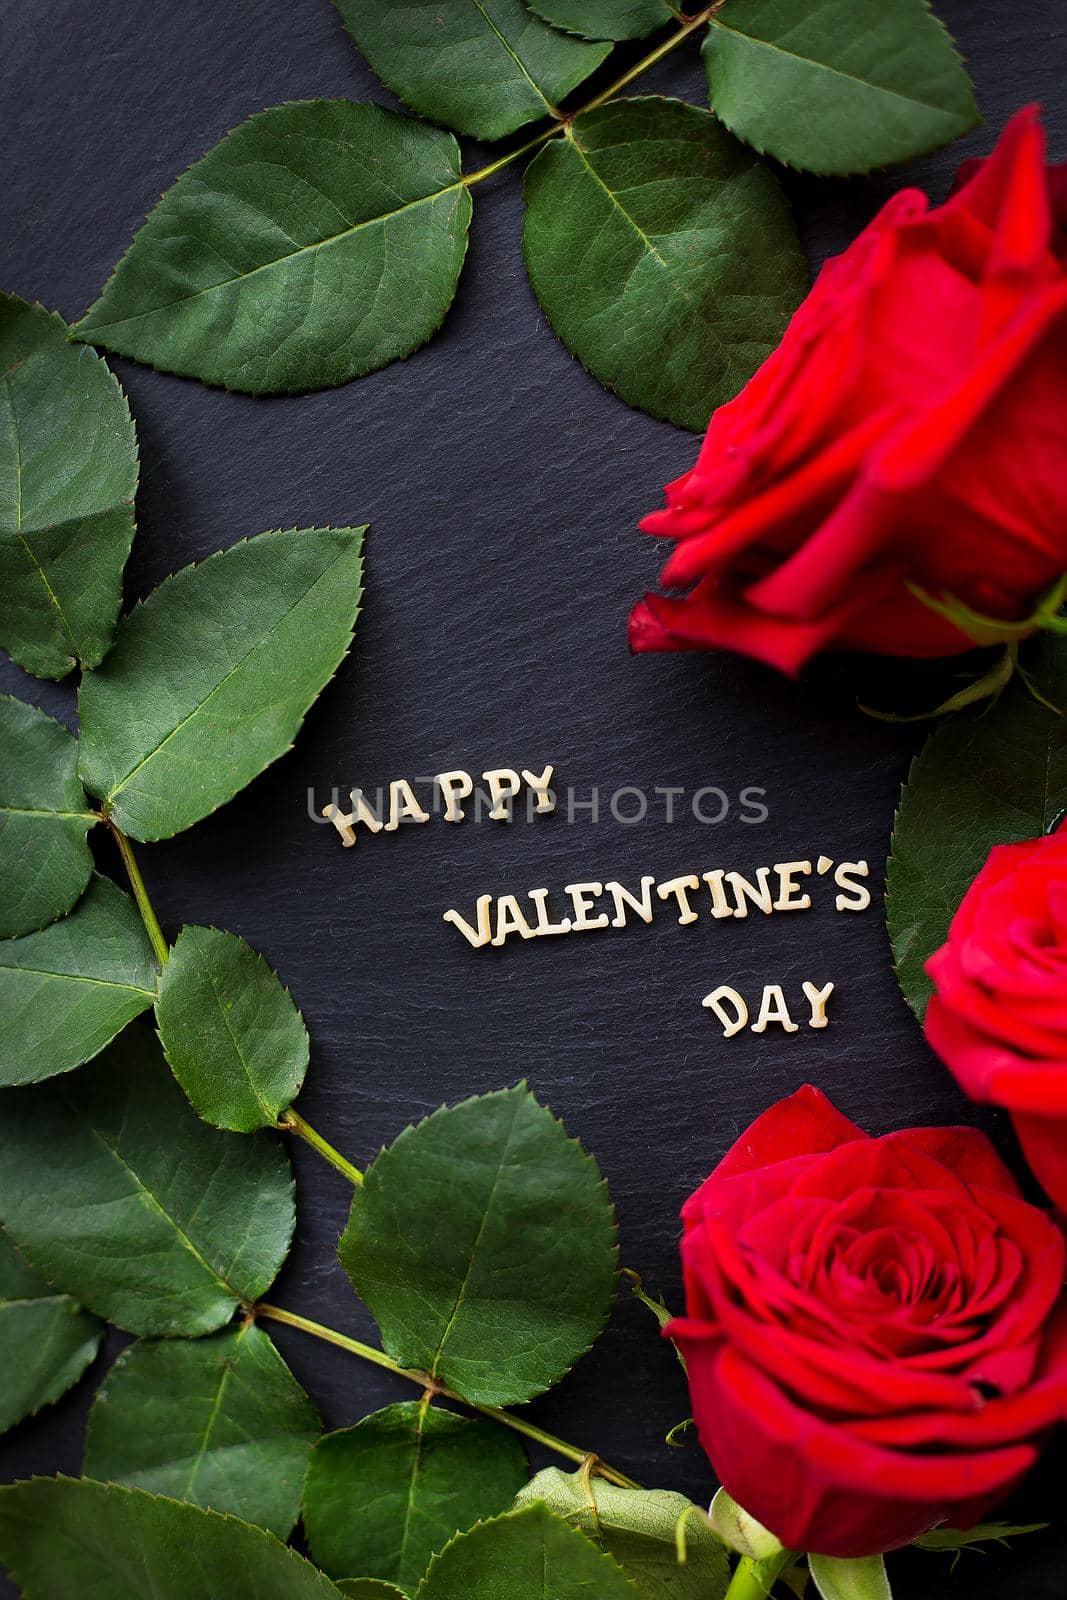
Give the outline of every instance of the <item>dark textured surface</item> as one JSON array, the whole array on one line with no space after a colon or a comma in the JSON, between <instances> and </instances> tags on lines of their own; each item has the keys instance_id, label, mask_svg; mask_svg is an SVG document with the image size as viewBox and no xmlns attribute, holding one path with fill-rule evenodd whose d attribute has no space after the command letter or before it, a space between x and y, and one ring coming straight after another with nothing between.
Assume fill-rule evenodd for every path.
<instances>
[{"instance_id":1,"label":"dark textured surface","mask_svg":"<svg viewBox=\"0 0 1067 1600\"><path fill-rule=\"evenodd\" d=\"M295 750L234 803L178 840L141 851L143 870L169 932L185 920L230 927L264 951L292 989L313 1033L313 1063L300 1109L357 1162L438 1102L526 1077L599 1157L620 1208L624 1260L677 1305L676 1216L681 1200L743 1126L771 1100L812 1078L869 1129L972 1116L923 1042L893 982L879 908L847 918L827 909L747 923L674 923L475 952L439 920L447 905L469 910L477 893L765 863L818 854L882 861L898 787L917 735L864 720L851 706L852 670L824 669L799 688L729 656L627 657L623 630L629 603L653 581L663 550L633 527L695 451L695 439L632 411L597 386L553 339L522 277L516 168L477 188L471 250L456 304L439 338L409 361L334 393L256 402L115 361L137 420L144 469L127 595L141 595L171 569L265 527L370 521L367 599L352 658L311 715ZM373 82L326 0L178 0L172 6L3 0L4 222L0 284L76 318L89 304L144 213L177 173L247 114L281 100L325 94L390 98ZM664 825L662 797L639 827L558 815L526 825L411 828L343 852L331 830L309 822L305 794L450 768L544 763L585 795L590 783L767 789L768 822ZM842 246L895 186L914 179L940 198L961 155L984 152L1006 115L1025 99L1045 98L1055 154L1067 157L1067 113L1062 88L1067 32L1054 0L939 0L971 63L989 128L908 172L855 182L787 181L813 263ZM637 1477L706 1496L711 1483L698 1449L666 1450L662 1435L688 1411L678 1369L645 1311L627 1303L594 1355L533 1411L541 1423L616 1460ZM299 1241L274 1298L354 1333L372 1332L332 1258L348 1198L343 1180L299 1149ZM1062 1594L1065 1539L1046 1534L1012 1557L898 1558L899 1591L909 1597ZM799 985L804 978L837 983L829 1032L723 1041L699 998L718 983ZM403 1393L402 1386L332 1349L283 1330L278 1343L333 1427ZM93 1378L0 1445L2 1476L78 1469L84 1420ZM663 64L648 87L699 97L695 51ZM1062 1450L1014 1510L1056 1515ZM3 668L0 685L66 715L73 696Z\"/></svg>"}]
</instances>

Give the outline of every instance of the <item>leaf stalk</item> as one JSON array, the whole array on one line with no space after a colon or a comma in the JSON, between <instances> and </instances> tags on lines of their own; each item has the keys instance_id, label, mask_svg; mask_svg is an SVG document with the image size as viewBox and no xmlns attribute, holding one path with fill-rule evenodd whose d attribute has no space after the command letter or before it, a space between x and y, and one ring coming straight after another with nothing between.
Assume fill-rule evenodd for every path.
<instances>
[{"instance_id":1,"label":"leaf stalk","mask_svg":"<svg viewBox=\"0 0 1067 1600\"><path fill-rule=\"evenodd\" d=\"M462 177L462 186L469 187L486 179L510 164L537 149L549 140L562 134L567 136L574 120L606 103L673 51L701 26L708 24L723 5L724 0L715 2L690 19L681 19L682 25L671 35L633 65L603 91L573 111L565 113L530 139L486 166Z\"/></svg>"},{"instance_id":2,"label":"leaf stalk","mask_svg":"<svg viewBox=\"0 0 1067 1600\"><path fill-rule=\"evenodd\" d=\"M118 847L144 927L161 968L167 964L170 954L170 948L154 910L132 848L131 842L106 814L103 819Z\"/></svg>"},{"instance_id":3,"label":"leaf stalk","mask_svg":"<svg viewBox=\"0 0 1067 1600\"><path fill-rule=\"evenodd\" d=\"M279 1130L291 1132L303 1140L356 1187L363 1186L364 1174L343 1156L296 1111L289 1109L281 1115L276 1125Z\"/></svg>"},{"instance_id":4,"label":"leaf stalk","mask_svg":"<svg viewBox=\"0 0 1067 1600\"><path fill-rule=\"evenodd\" d=\"M618 1470L582 1449L503 1409L465 1399L422 1372L401 1367L382 1351L296 1313L266 1302L260 1302L255 1308L255 1315L282 1323L333 1345L413 1383L423 1390L432 1389L435 1393L488 1417L582 1467L593 1458L597 1475L620 1487L636 1489L641 1486Z\"/></svg>"}]
</instances>

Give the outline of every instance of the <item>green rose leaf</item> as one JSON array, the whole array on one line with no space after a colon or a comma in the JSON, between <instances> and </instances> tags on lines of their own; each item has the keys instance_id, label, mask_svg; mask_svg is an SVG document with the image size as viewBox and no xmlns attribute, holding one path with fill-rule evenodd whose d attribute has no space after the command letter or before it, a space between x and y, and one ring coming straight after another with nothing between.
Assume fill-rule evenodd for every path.
<instances>
[{"instance_id":1,"label":"green rose leaf","mask_svg":"<svg viewBox=\"0 0 1067 1600\"><path fill-rule=\"evenodd\" d=\"M1048 1523L1019 1525L997 1522L977 1524L969 1529L937 1528L915 1539L914 1545L926 1551L953 1553L984 1543L999 1543L1007 1546L1011 1539L1044 1531L1049 1527Z\"/></svg>"},{"instance_id":2,"label":"green rose leaf","mask_svg":"<svg viewBox=\"0 0 1067 1600\"><path fill-rule=\"evenodd\" d=\"M274 1125L300 1089L308 1063L309 1043L305 1025L291 998L263 957L237 936L214 929L186 926L181 932L161 977L155 1010L161 1041L172 1070L201 1117L219 1127L245 1132Z\"/></svg>"},{"instance_id":3,"label":"green rose leaf","mask_svg":"<svg viewBox=\"0 0 1067 1600\"><path fill-rule=\"evenodd\" d=\"M336 1600L340 1592L324 1575L266 1531L227 1516L123 1486L62 1478L39 1478L0 1488L0 1558L10 1569L26 1600L66 1600L93 1595L108 1600L303 1600Z\"/></svg>"},{"instance_id":4,"label":"green rose leaf","mask_svg":"<svg viewBox=\"0 0 1067 1600\"><path fill-rule=\"evenodd\" d=\"M340 1581L337 1586L340 1592L351 1600L406 1600L403 1592L390 1584L373 1579L350 1579Z\"/></svg>"},{"instance_id":5,"label":"green rose leaf","mask_svg":"<svg viewBox=\"0 0 1067 1600\"><path fill-rule=\"evenodd\" d=\"M811 1554L809 1558L810 1572L821 1600L893 1600L882 1555L851 1559L841 1559Z\"/></svg>"},{"instance_id":6,"label":"green rose leaf","mask_svg":"<svg viewBox=\"0 0 1067 1600\"><path fill-rule=\"evenodd\" d=\"M174 574L121 621L115 646L105 666L83 680L79 694L81 778L124 832L142 841L168 837L197 822L228 800L290 747L308 709L333 674L350 641L360 598L362 528L293 530L260 534Z\"/></svg>"},{"instance_id":7,"label":"green rose leaf","mask_svg":"<svg viewBox=\"0 0 1067 1600\"><path fill-rule=\"evenodd\" d=\"M551 25L587 39L616 41L642 38L671 22L675 15L664 0L529 0L530 9Z\"/></svg>"},{"instance_id":8,"label":"green rose leaf","mask_svg":"<svg viewBox=\"0 0 1067 1600\"><path fill-rule=\"evenodd\" d=\"M887 876L887 921L898 978L906 999L921 1020L933 987L923 969L925 961L946 939L951 919L994 844L1030 839L1045 833L1067 802L1067 719L1038 703L1018 679L991 708L980 706L945 722L931 735L912 766L896 817ZM1067 640L1041 639L1029 664L1038 689L1056 706L1067 706Z\"/></svg>"},{"instance_id":9,"label":"green rose leaf","mask_svg":"<svg viewBox=\"0 0 1067 1600\"><path fill-rule=\"evenodd\" d=\"M435 1552L443 1548L455 1534L508 1509L529 1474L525 1454L516 1437L494 1421L468 1419L416 1401L392 1405L365 1418L353 1427L324 1436L312 1451L303 1500L304 1525L312 1557L331 1575L357 1572L413 1590Z\"/></svg>"},{"instance_id":10,"label":"green rose leaf","mask_svg":"<svg viewBox=\"0 0 1067 1600\"><path fill-rule=\"evenodd\" d=\"M552 115L557 104L590 75L609 55L610 45L591 45L560 35L532 14L520 0L451 0L443 6L436 0L334 0L345 26L374 71L394 93L423 116L477 138L498 139L526 123Z\"/></svg>"},{"instance_id":11,"label":"green rose leaf","mask_svg":"<svg viewBox=\"0 0 1067 1600\"><path fill-rule=\"evenodd\" d=\"M459 148L452 136L377 106L342 100L314 100L275 107L248 118L176 181L145 222L98 299L74 330L75 337L162 369L248 393L304 392L345 383L410 354L437 331L453 298L466 248L472 201L461 177Z\"/></svg>"},{"instance_id":12,"label":"green rose leaf","mask_svg":"<svg viewBox=\"0 0 1067 1600\"><path fill-rule=\"evenodd\" d=\"M731 1576L725 1548L686 1496L663 1490L633 1490L621 1488L597 1478L551 1468L538 1473L517 1495L517 1507L540 1501L570 1525L579 1529L618 1563L643 1600L723 1600ZM684 1566L678 1562L677 1531L682 1517L687 1558Z\"/></svg>"},{"instance_id":13,"label":"green rose leaf","mask_svg":"<svg viewBox=\"0 0 1067 1600\"><path fill-rule=\"evenodd\" d=\"M5 572L0 598L0 643L22 667L40 677L61 679L78 663L95 667L109 648L120 604L122 575L134 534L134 497L139 479L136 434L124 393L102 360L69 344L67 326L56 314L0 292L0 556Z\"/></svg>"},{"instance_id":14,"label":"green rose leaf","mask_svg":"<svg viewBox=\"0 0 1067 1600\"><path fill-rule=\"evenodd\" d=\"M316 1411L265 1333L248 1321L199 1340L134 1343L119 1356L93 1402L88 1424L84 1470L88 1477L120 1483L236 1516L287 1539L297 1519L309 1451L322 1430Z\"/></svg>"},{"instance_id":15,"label":"green rose leaf","mask_svg":"<svg viewBox=\"0 0 1067 1600\"><path fill-rule=\"evenodd\" d=\"M151 948L133 901L108 879L94 874L89 889L69 915L34 934L0 942L0 1085L26 1084L64 1073L96 1056L125 1025L154 1002L157 977Z\"/></svg>"},{"instance_id":16,"label":"green rose leaf","mask_svg":"<svg viewBox=\"0 0 1067 1600\"><path fill-rule=\"evenodd\" d=\"M778 343L807 286L807 270L786 200L770 169L738 144L707 111L672 100L653 97L612 102L576 119L565 137L548 144L526 170L524 252L531 284L557 335L591 373L633 406L689 429L702 430L716 407L734 396Z\"/></svg>"},{"instance_id":17,"label":"green rose leaf","mask_svg":"<svg viewBox=\"0 0 1067 1600\"><path fill-rule=\"evenodd\" d=\"M729 0L729 6L713 17L703 48L712 109L744 141L788 164L821 174L848 174L909 160L959 138L979 121L972 86L952 40L924 0Z\"/></svg>"},{"instance_id":18,"label":"green rose leaf","mask_svg":"<svg viewBox=\"0 0 1067 1600\"><path fill-rule=\"evenodd\" d=\"M612 1558L600 1551L581 1533L552 1514L544 1505L536 1504L483 1523L456 1538L433 1561L417 1592L416 1600L595 1600L634 1600L635 1589Z\"/></svg>"},{"instance_id":19,"label":"green rose leaf","mask_svg":"<svg viewBox=\"0 0 1067 1600\"><path fill-rule=\"evenodd\" d=\"M91 1309L132 1333L150 1336L194 1336L212 1331L230 1319L239 1304L254 1302L271 1284L287 1254L294 1223L293 1187L288 1160L276 1137L224 1134L200 1121L175 1083L150 1033L139 1029L123 1035L101 1060L73 1077L39 1087L8 1091L5 1107L4 1161L0 1164L0 1220L32 1264Z\"/></svg>"},{"instance_id":20,"label":"green rose leaf","mask_svg":"<svg viewBox=\"0 0 1067 1600\"><path fill-rule=\"evenodd\" d=\"M445 1108L400 1135L372 1164L355 1196L338 1255L357 1292L375 1314L387 1352L404 1367L423 1370L469 1401L497 1405L525 1401L551 1387L592 1344L609 1316L616 1284L616 1232L613 1208L597 1165L522 1085Z\"/></svg>"},{"instance_id":21,"label":"green rose leaf","mask_svg":"<svg viewBox=\"0 0 1067 1600\"><path fill-rule=\"evenodd\" d=\"M95 820L77 776L77 742L66 728L42 711L12 697L0 696L0 880L5 888L0 908L0 940L36 931L70 910L85 888L92 870L92 857L85 838Z\"/></svg>"},{"instance_id":22,"label":"green rose leaf","mask_svg":"<svg viewBox=\"0 0 1067 1600\"><path fill-rule=\"evenodd\" d=\"M81 1377L98 1351L103 1332L102 1324L69 1296L56 1291L20 1257L8 1237L0 1231L0 1361L5 1375L0 1395L0 1433L59 1398Z\"/></svg>"}]
</instances>

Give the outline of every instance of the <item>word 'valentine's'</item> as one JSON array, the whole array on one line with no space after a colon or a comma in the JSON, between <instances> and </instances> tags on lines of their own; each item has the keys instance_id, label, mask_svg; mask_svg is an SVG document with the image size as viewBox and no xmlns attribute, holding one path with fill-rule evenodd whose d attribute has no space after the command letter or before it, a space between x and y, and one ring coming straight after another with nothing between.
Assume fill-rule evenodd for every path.
<instances>
[{"instance_id":1,"label":"word 'valentine's'","mask_svg":"<svg viewBox=\"0 0 1067 1600\"><path fill-rule=\"evenodd\" d=\"M540 937L626 927L632 918L650 925L662 905L670 906L681 926L694 924L705 914L716 920L747 917L751 909L765 915L810 909L813 895L802 886L804 878L833 876L836 911L863 911L871 904L871 892L864 882L869 871L866 861L836 863L822 854L813 867L812 861L792 861L759 868L751 879L736 871L720 869L684 874L659 882L651 875L643 876L637 891L617 881L588 881L564 886L565 901L551 905L548 888L529 889L524 906L517 895L482 895L477 899L472 922L452 908L443 913L443 919L454 926L473 947L502 946L513 934L524 940Z\"/></svg>"}]
</instances>

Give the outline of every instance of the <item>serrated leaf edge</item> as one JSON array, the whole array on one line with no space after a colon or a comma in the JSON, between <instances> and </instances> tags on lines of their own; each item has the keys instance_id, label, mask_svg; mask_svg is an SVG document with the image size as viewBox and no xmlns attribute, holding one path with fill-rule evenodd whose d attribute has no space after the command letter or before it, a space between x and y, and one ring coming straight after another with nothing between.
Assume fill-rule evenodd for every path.
<instances>
[{"instance_id":1,"label":"serrated leaf edge","mask_svg":"<svg viewBox=\"0 0 1067 1600\"><path fill-rule=\"evenodd\" d=\"M605 1197L610 1218L609 1234L616 1288L618 1282L620 1253L618 1216L607 1181L596 1157L583 1146L579 1138L568 1133L563 1121L528 1088L524 1079L509 1088L473 1094L454 1104L443 1104L421 1119L409 1122L387 1146L383 1146L364 1171L364 1185L354 1193L348 1221L362 1203L366 1188L381 1160L390 1156L399 1144L406 1141L429 1123L477 1103L524 1095L561 1131L567 1144L576 1147L582 1159L592 1167L599 1179L595 1190ZM506 1405L512 1408L527 1404L560 1383L592 1349L604 1331L613 1309L614 1297L606 1308L597 1330L547 1388L540 1388L529 1394L488 1402L497 1406ZM342 1259L341 1264L355 1293L363 1299ZM383 1347L394 1360L399 1358L383 1337ZM339 1255L349 1223L347 1222L337 1247ZM466 1397L456 1391L454 1397L464 1401Z\"/></svg>"}]
</instances>

